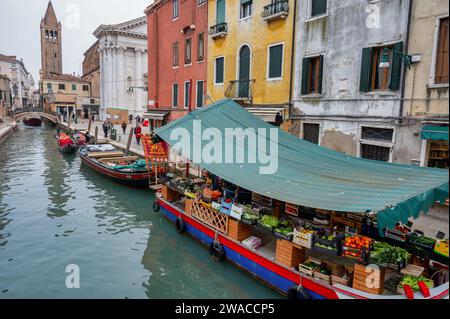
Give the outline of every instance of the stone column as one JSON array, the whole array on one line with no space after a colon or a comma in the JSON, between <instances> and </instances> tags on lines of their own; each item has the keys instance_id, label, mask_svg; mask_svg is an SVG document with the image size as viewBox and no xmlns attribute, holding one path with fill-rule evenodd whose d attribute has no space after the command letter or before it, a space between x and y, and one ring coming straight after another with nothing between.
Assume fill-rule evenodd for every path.
<instances>
[{"instance_id":1,"label":"stone column","mask_svg":"<svg viewBox=\"0 0 450 319\"><path fill-rule=\"evenodd\" d=\"M117 48L116 56L117 62L117 71L116 84L116 105L120 107L121 108L126 108L127 106L124 102L124 94L126 94L125 86L126 82L126 77L124 73L124 52L125 48L121 46Z\"/></svg>"},{"instance_id":2,"label":"stone column","mask_svg":"<svg viewBox=\"0 0 450 319\"><path fill-rule=\"evenodd\" d=\"M105 52L103 48L101 47L100 46L98 51L100 56L100 111L99 109L100 114L99 115L102 120L104 115L105 99L105 87L104 83L105 73Z\"/></svg>"},{"instance_id":3,"label":"stone column","mask_svg":"<svg viewBox=\"0 0 450 319\"><path fill-rule=\"evenodd\" d=\"M114 92L113 81L113 71L114 73L113 66L113 55L112 50L110 47L108 50L108 67L107 92L108 96L107 98L108 103L107 105L110 109L113 105Z\"/></svg>"},{"instance_id":4,"label":"stone column","mask_svg":"<svg viewBox=\"0 0 450 319\"><path fill-rule=\"evenodd\" d=\"M135 86L142 87L144 86L143 77L143 69L142 65L143 50L139 48L138 48L136 49L135 50L135 60L136 58L135 67ZM136 112L140 115L142 115L142 89L136 89L135 91L136 101L134 107Z\"/></svg>"}]
</instances>

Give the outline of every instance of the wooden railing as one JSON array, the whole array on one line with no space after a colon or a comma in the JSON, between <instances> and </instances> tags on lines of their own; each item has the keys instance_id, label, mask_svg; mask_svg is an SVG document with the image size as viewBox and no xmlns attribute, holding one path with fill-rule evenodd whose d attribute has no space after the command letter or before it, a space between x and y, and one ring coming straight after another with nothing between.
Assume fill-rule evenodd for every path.
<instances>
[{"instance_id":1,"label":"wooden railing","mask_svg":"<svg viewBox=\"0 0 450 319\"><path fill-rule=\"evenodd\" d=\"M214 209L198 201L192 201L190 209L190 213L193 218L197 219L202 222L213 228L213 229L226 235L228 234L229 216L225 215Z\"/></svg>"}]
</instances>

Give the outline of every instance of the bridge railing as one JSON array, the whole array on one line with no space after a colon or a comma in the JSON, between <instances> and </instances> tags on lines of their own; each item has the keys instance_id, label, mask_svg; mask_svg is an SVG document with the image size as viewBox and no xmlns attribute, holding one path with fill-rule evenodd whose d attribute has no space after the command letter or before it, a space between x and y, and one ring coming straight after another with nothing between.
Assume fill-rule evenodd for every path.
<instances>
[{"instance_id":1,"label":"bridge railing","mask_svg":"<svg viewBox=\"0 0 450 319\"><path fill-rule=\"evenodd\" d=\"M11 112L12 117L13 116L25 113L34 112L38 112L47 113L49 112L45 112L43 108L29 107L25 107L27 108L22 108L16 109Z\"/></svg>"}]
</instances>

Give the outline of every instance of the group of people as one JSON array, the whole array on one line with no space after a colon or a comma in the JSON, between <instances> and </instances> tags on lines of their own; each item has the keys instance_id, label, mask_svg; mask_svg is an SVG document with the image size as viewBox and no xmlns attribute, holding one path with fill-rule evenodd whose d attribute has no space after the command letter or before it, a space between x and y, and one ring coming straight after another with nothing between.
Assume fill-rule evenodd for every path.
<instances>
[{"instance_id":1,"label":"group of people","mask_svg":"<svg viewBox=\"0 0 450 319\"><path fill-rule=\"evenodd\" d=\"M139 115L136 119L136 124L134 128L132 128L136 139L137 144L140 145L140 143L142 136L142 130L141 123L142 123L140 118ZM114 124L110 121L108 120L104 122L102 126L105 138L108 138L108 135L113 128L114 128ZM123 121L123 122L121 126L123 131L123 135L125 135L127 130L128 125L126 121Z\"/></svg>"}]
</instances>

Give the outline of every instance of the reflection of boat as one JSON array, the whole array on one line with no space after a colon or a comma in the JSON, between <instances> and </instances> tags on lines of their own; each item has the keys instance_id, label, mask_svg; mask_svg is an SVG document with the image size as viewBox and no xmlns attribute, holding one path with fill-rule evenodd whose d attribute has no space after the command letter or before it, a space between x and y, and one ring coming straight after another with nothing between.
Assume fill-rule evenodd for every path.
<instances>
[{"instance_id":1,"label":"reflection of boat","mask_svg":"<svg viewBox=\"0 0 450 319\"><path fill-rule=\"evenodd\" d=\"M68 136L67 134L63 133L61 133L57 140L58 148L60 151L61 152L67 154L72 153L72 154L76 152L77 148L77 146L73 140L73 139Z\"/></svg>"},{"instance_id":2,"label":"reflection of boat","mask_svg":"<svg viewBox=\"0 0 450 319\"><path fill-rule=\"evenodd\" d=\"M107 144L105 145L90 145L79 150L79 154L83 163L101 174L106 176L120 183L135 187L149 187L149 175L145 161L136 156L124 156L123 152L116 149L111 145Z\"/></svg>"},{"instance_id":3,"label":"reflection of boat","mask_svg":"<svg viewBox=\"0 0 450 319\"><path fill-rule=\"evenodd\" d=\"M40 118L32 117L28 117L24 119L23 118L23 123L28 126L37 127L42 125L42 120Z\"/></svg>"}]
</instances>

